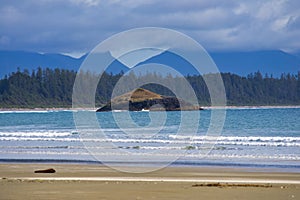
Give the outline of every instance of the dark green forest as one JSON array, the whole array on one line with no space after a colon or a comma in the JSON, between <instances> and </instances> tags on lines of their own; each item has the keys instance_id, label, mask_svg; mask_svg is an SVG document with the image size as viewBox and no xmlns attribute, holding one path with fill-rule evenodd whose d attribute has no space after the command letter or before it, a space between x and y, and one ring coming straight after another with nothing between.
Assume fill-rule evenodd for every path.
<instances>
[{"instance_id":1,"label":"dark green forest","mask_svg":"<svg viewBox=\"0 0 300 200\"><path fill-rule=\"evenodd\" d=\"M43 69L39 68L35 71L29 72L28 70L18 71L2 78L0 81L0 108L42 108L63 107L67 108L72 106L72 96L73 84L76 76L76 72L62 69ZM239 106L246 105L250 106L261 105L300 105L300 72L296 75L288 74L284 74L276 78L256 72L257 73L250 74L246 77L242 77L234 74L226 73L221 74L224 82L227 98L227 104ZM106 103L110 98L114 86L123 74L112 74L104 73L99 83L96 94L96 105L100 106ZM195 91L200 105L206 106L210 105L210 99L208 91L202 76L209 76L213 74L208 74L201 76L185 76ZM159 85L145 85L144 88L148 89L160 94L168 95L172 95L169 90ZM129 74L127 78L131 81L138 81L138 79L143 79L147 76L156 76L155 74L137 75L133 74ZM161 76L157 77L164 80L176 84L179 78L169 75L163 77ZM95 75L87 72L84 76L91 76L91 80Z\"/></svg>"}]
</instances>

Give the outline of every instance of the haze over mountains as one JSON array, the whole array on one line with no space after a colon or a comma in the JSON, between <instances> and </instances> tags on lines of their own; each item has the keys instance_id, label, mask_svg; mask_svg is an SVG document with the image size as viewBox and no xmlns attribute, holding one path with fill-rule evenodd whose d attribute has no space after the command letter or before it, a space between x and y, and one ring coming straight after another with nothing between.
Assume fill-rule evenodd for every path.
<instances>
[{"instance_id":1,"label":"haze over mountains","mask_svg":"<svg viewBox=\"0 0 300 200\"><path fill-rule=\"evenodd\" d=\"M276 77L283 73L289 73L296 74L300 69L300 55L296 54L291 54L277 50L271 50L267 51L237 52L211 52L210 54L216 64L221 72L228 72L244 76L259 70L263 74L272 74ZM0 51L0 78L13 72L16 72L18 67L22 71L27 68L31 72L39 67L44 68L48 67L53 69L54 68L69 69L77 72L86 55L79 58L75 58L61 54L43 54L34 52L16 51ZM177 55L166 51L138 64L155 63L165 64L174 68L184 75L192 75L196 73L195 69L184 59ZM122 71L125 72L129 69L116 59L106 71L110 73L116 74Z\"/></svg>"}]
</instances>

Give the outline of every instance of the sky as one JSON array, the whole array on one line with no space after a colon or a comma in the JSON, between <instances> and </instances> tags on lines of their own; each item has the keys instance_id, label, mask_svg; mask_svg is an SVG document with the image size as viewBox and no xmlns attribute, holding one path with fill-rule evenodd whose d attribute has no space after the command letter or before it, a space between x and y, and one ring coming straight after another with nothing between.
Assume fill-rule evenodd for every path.
<instances>
[{"instance_id":1,"label":"sky","mask_svg":"<svg viewBox=\"0 0 300 200\"><path fill-rule=\"evenodd\" d=\"M209 51L244 51L277 49L289 52L300 52L300 0L238 0L187 0L183 1L171 0L73 0L0 0L0 50L20 50L53 53L64 53L77 56L92 50L99 43L112 35L132 28L149 27L160 27L173 29L181 32L193 38Z\"/></svg>"}]
</instances>

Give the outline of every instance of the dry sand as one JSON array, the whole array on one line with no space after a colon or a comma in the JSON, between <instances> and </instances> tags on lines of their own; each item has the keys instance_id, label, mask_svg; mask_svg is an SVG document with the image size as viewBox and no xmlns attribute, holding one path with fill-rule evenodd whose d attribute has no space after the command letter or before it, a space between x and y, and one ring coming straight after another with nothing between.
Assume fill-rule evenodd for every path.
<instances>
[{"instance_id":1,"label":"dry sand","mask_svg":"<svg viewBox=\"0 0 300 200\"><path fill-rule=\"evenodd\" d=\"M142 174L135 174L118 172L106 167L97 165L81 165L33 164L2 164L0 167L0 199L104 199L184 199L256 199L270 199L274 200L281 199L300 199L300 173L285 173L271 172L268 170L261 171L252 169L251 172L240 169L218 168L206 168L170 167L150 173ZM33 172L38 169L44 169L52 167L58 172L51 174L34 174Z\"/></svg>"}]
</instances>

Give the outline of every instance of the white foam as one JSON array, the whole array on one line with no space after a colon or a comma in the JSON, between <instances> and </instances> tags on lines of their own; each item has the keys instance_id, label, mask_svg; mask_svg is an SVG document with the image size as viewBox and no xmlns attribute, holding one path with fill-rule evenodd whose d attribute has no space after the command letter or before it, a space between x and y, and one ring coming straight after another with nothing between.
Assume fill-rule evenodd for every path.
<instances>
[{"instance_id":1,"label":"white foam","mask_svg":"<svg viewBox=\"0 0 300 200\"><path fill-rule=\"evenodd\" d=\"M0 111L0 114L15 113L47 113L50 111L44 110L37 111L31 110L33 111L23 111L19 110L21 111Z\"/></svg>"},{"instance_id":2,"label":"white foam","mask_svg":"<svg viewBox=\"0 0 300 200\"><path fill-rule=\"evenodd\" d=\"M192 141L199 140L216 140L216 139L220 141L256 141L275 142L300 142L300 137L281 137L277 136L273 137L265 136L202 136L184 135L169 135L169 138L183 140L194 140Z\"/></svg>"},{"instance_id":3,"label":"white foam","mask_svg":"<svg viewBox=\"0 0 300 200\"><path fill-rule=\"evenodd\" d=\"M76 112L79 110L71 110L67 109L63 110L54 110L56 109L52 110L51 109L47 110L4 110L0 111L0 114L6 114L13 113L17 114L26 113L46 113L61 112Z\"/></svg>"},{"instance_id":4,"label":"white foam","mask_svg":"<svg viewBox=\"0 0 300 200\"><path fill-rule=\"evenodd\" d=\"M245 137L225 136L217 137L195 136L196 137L188 136L176 136L172 135L168 138L152 138L144 137L136 138L138 137L130 138L110 138L108 137L104 138L91 135L90 137L76 138L66 137L73 134L70 132L32 132L34 133L21 132L13 133L5 132L0 134L0 141L45 141L78 142L95 142L120 143L127 144L134 143L146 145L150 146L154 144L164 144L183 145L189 145L191 144L200 146L203 144L230 145L241 146L260 146L295 147L300 147L300 137Z\"/></svg>"},{"instance_id":5,"label":"white foam","mask_svg":"<svg viewBox=\"0 0 300 200\"><path fill-rule=\"evenodd\" d=\"M29 131L25 131L23 132L0 132L0 138L3 137L37 137L64 137L69 136L73 134L73 132L67 131L39 131L35 132Z\"/></svg>"},{"instance_id":6,"label":"white foam","mask_svg":"<svg viewBox=\"0 0 300 200\"><path fill-rule=\"evenodd\" d=\"M165 152L163 154L158 152L130 152L130 153L123 151L97 151L92 153L95 156L120 156L124 155L129 156L127 155L134 156L152 156L150 157L156 156L160 158L168 157L172 156L173 157L175 156L182 159L186 160L193 159L191 160L198 159L203 159L205 155L205 159L210 159L214 160L221 159L238 159L265 160L263 161L270 160L281 160L296 161L296 162L300 161L300 156L296 155L283 154L279 155L269 155L247 154L212 154L204 155L200 153L190 154L184 154L184 152L178 154L178 150L173 153L170 150L167 155ZM31 151L26 150L26 151L21 150L13 151L6 151L0 150L0 154L19 154L24 153L22 154L39 155L62 155L77 156L75 155L86 156L91 154L81 149L81 151L60 151L39 150Z\"/></svg>"},{"instance_id":7,"label":"white foam","mask_svg":"<svg viewBox=\"0 0 300 200\"><path fill-rule=\"evenodd\" d=\"M234 106L218 107L219 106L213 107L202 107L206 110L218 109L235 110L257 110L274 109L299 109L300 107L300 106L293 106Z\"/></svg>"}]
</instances>

